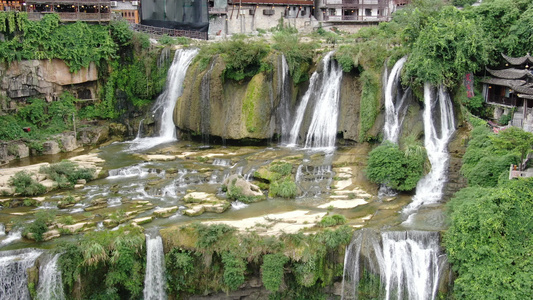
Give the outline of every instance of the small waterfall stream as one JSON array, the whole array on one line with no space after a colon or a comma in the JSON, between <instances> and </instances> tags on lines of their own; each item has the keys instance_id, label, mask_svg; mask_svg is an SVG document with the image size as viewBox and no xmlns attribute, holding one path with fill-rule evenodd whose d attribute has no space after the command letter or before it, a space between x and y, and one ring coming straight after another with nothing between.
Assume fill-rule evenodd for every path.
<instances>
[{"instance_id":1,"label":"small waterfall stream","mask_svg":"<svg viewBox=\"0 0 533 300\"><path fill-rule=\"evenodd\" d=\"M281 66L278 73L278 90L277 92L280 97L280 101L279 105L277 109L277 114L280 121L280 130L281 140L282 144L286 144L290 143L290 127L291 123L290 116L290 86L289 88L290 81L288 80L289 76L289 68L286 59L283 54L278 61Z\"/></svg>"},{"instance_id":2,"label":"small waterfall stream","mask_svg":"<svg viewBox=\"0 0 533 300\"><path fill-rule=\"evenodd\" d=\"M447 178L447 170L449 155L447 148L448 143L455 130L452 100L444 87L435 88L426 83L424 86L424 99L425 107L423 115L424 123L424 145L427 151L428 157L431 164L431 171L418 182L416 189L416 193L411 204L404 209L404 213L411 213L422 205L437 203L442 198L443 188Z\"/></svg>"},{"instance_id":3,"label":"small waterfall stream","mask_svg":"<svg viewBox=\"0 0 533 300\"><path fill-rule=\"evenodd\" d=\"M354 238L346 251L343 282L343 292L342 299L358 299L359 289L370 290L380 299L403 299L418 300L435 299L442 280L446 279L444 275L449 271L446 257L439 245L439 233L422 231L392 231L379 233L371 230L363 229L355 234ZM369 280L370 274L379 275L379 282ZM371 284L363 288L362 284Z\"/></svg>"},{"instance_id":4,"label":"small waterfall stream","mask_svg":"<svg viewBox=\"0 0 533 300\"><path fill-rule=\"evenodd\" d=\"M407 58L403 57L395 63L386 82L385 95L385 106L386 114L384 128L383 130L385 139L394 143L398 143L400 130L407 108L404 104L407 94L401 87L400 78L402 68Z\"/></svg>"},{"instance_id":5,"label":"small waterfall stream","mask_svg":"<svg viewBox=\"0 0 533 300\"><path fill-rule=\"evenodd\" d=\"M198 49L181 49L176 51L172 64L167 74L167 80L165 89L162 94L158 97L152 111L155 117L159 116L160 124L159 136L150 138L137 138L131 142L130 150L135 151L145 150L160 144L176 140L176 128L173 121L173 113L176 102L183 90L183 82L188 68L194 58L198 54Z\"/></svg>"},{"instance_id":6,"label":"small waterfall stream","mask_svg":"<svg viewBox=\"0 0 533 300\"><path fill-rule=\"evenodd\" d=\"M165 281L166 283L165 273L164 256L162 239L160 235L151 236L150 234L146 234L146 248L147 254L146 271L144 283L144 300L154 300L167 299L165 288Z\"/></svg>"},{"instance_id":7,"label":"small waterfall stream","mask_svg":"<svg viewBox=\"0 0 533 300\"><path fill-rule=\"evenodd\" d=\"M33 266L36 260L43 252L33 249L25 249L23 250L19 250L0 252L0 299L31 299L27 285L28 276L27 269Z\"/></svg>"},{"instance_id":8,"label":"small waterfall stream","mask_svg":"<svg viewBox=\"0 0 533 300\"><path fill-rule=\"evenodd\" d=\"M48 299L61 300L65 299L63 288L62 278L60 270L58 268L58 260L61 254L55 254L52 258L47 261L44 265L41 265L39 272L39 282L37 290L37 299Z\"/></svg>"},{"instance_id":9,"label":"small waterfall stream","mask_svg":"<svg viewBox=\"0 0 533 300\"><path fill-rule=\"evenodd\" d=\"M204 75L201 80L200 102L201 110L200 109L201 116L201 120L200 129L202 136L202 141L205 145L209 145L210 133L210 112L211 114L210 99L211 95L210 91L210 87L211 77L212 71L215 65L216 59L213 59L210 66L208 70Z\"/></svg>"},{"instance_id":10,"label":"small waterfall stream","mask_svg":"<svg viewBox=\"0 0 533 300\"><path fill-rule=\"evenodd\" d=\"M340 85L342 78L342 68L332 58L334 51L327 54L322 61L322 73L314 72L311 78L309 87L298 106L290 134L289 145L293 146L297 144L301 128L310 99L314 99L314 108L312 113L311 120L306 136L304 144L305 148L331 148L335 146L338 113L339 109Z\"/></svg>"}]
</instances>

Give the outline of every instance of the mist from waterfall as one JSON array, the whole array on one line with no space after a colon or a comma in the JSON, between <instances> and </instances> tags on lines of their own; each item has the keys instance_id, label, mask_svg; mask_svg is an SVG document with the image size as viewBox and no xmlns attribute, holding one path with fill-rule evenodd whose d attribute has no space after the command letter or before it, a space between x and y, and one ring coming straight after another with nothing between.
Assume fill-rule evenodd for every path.
<instances>
[{"instance_id":1,"label":"mist from waterfall","mask_svg":"<svg viewBox=\"0 0 533 300\"><path fill-rule=\"evenodd\" d=\"M165 263L164 256L162 239L159 234L153 237L146 233L146 247L147 255L146 270L144 284L144 300L154 300L167 299L165 288L165 284L166 280L165 275Z\"/></svg>"},{"instance_id":2,"label":"mist from waterfall","mask_svg":"<svg viewBox=\"0 0 533 300\"><path fill-rule=\"evenodd\" d=\"M343 280L342 299L357 299L360 285L369 284L368 280L361 284L361 279L370 274L379 275L379 282L374 282L372 286L364 289L373 289L374 294L379 294L379 299L387 299L432 300L436 298L439 285L445 274L449 270L446 256L440 246L438 232L415 231L393 231L380 233L369 230L360 230L346 250Z\"/></svg>"},{"instance_id":3,"label":"mist from waterfall","mask_svg":"<svg viewBox=\"0 0 533 300\"><path fill-rule=\"evenodd\" d=\"M176 51L173 61L167 73L167 80L165 89L162 94L158 97L151 112L155 118L159 117L160 125L159 135L155 137L139 137L133 140L130 149L132 151L140 151L148 149L160 144L171 142L176 140L176 128L173 119L174 108L178 98L183 93L183 83L188 68L192 61L199 51L198 49L181 49Z\"/></svg>"},{"instance_id":4,"label":"mist from waterfall","mask_svg":"<svg viewBox=\"0 0 533 300\"><path fill-rule=\"evenodd\" d=\"M327 54L322 61L322 72L319 73L315 71L311 77L309 88L304 95L297 109L293 124L290 133L289 146L295 146L298 142L301 128L310 99L314 99L314 108L312 112L311 121L306 135L304 144L305 148L331 149L335 146L335 142L337 130L337 124L341 83L342 77L342 69L338 63L332 59L333 51Z\"/></svg>"},{"instance_id":5,"label":"mist from waterfall","mask_svg":"<svg viewBox=\"0 0 533 300\"><path fill-rule=\"evenodd\" d=\"M43 252L33 249L25 249L23 250L5 251L0 253L0 299L15 299L20 300L31 299L28 287L28 276L27 269L33 266L36 260Z\"/></svg>"},{"instance_id":6,"label":"mist from waterfall","mask_svg":"<svg viewBox=\"0 0 533 300\"><path fill-rule=\"evenodd\" d=\"M386 114L384 127L383 131L384 135L384 139L396 144L398 143L401 126L406 113L407 107L404 103L408 93L405 92L401 86L400 79L401 71L406 61L407 57L403 57L396 62L386 82L385 93L385 110Z\"/></svg>"},{"instance_id":7,"label":"mist from waterfall","mask_svg":"<svg viewBox=\"0 0 533 300\"><path fill-rule=\"evenodd\" d=\"M56 254L44 264L41 265L39 272L39 283L37 289L37 299L48 299L61 300L66 299L64 294L61 271L59 269L58 264L58 260L61 254Z\"/></svg>"},{"instance_id":8,"label":"mist from waterfall","mask_svg":"<svg viewBox=\"0 0 533 300\"><path fill-rule=\"evenodd\" d=\"M433 204L441 200L443 194L443 190L447 177L447 170L449 159L449 154L447 149L448 143L455 130L453 110L453 105L450 96L443 86L436 88L427 83L424 86L424 101L425 107L423 115L424 127L424 145L426 149L431 166L431 171L419 181L416 188L416 193L412 201L403 211L405 213L411 213L422 205Z\"/></svg>"}]
</instances>

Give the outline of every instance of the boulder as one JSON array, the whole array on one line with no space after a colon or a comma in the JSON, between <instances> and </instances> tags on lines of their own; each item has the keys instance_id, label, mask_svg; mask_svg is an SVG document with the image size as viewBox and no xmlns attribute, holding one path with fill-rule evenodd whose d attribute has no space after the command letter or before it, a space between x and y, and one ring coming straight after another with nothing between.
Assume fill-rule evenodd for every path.
<instances>
[{"instance_id":1,"label":"boulder","mask_svg":"<svg viewBox=\"0 0 533 300\"><path fill-rule=\"evenodd\" d=\"M54 141L47 141L43 143L43 154L56 154L60 152L61 150L59 146L58 142Z\"/></svg>"},{"instance_id":2,"label":"boulder","mask_svg":"<svg viewBox=\"0 0 533 300\"><path fill-rule=\"evenodd\" d=\"M165 218L170 216L176 212L178 210L178 206L173 206L171 207L163 208L155 210L153 214L157 217L161 218Z\"/></svg>"},{"instance_id":3,"label":"boulder","mask_svg":"<svg viewBox=\"0 0 533 300\"><path fill-rule=\"evenodd\" d=\"M102 143L109 139L109 128L106 126L94 126L90 127L82 128L78 130L78 138L81 143L85 145L97 145Z\"/></svg>"},{"instance_id":4,"label":"boulder","mask_svg":"<svg viewBox=\"0 0 533 300\"><path fill-rule=\"evenodd\" d=\"M213 194L202 192L190 192L183 198L186 203L187 209L183 211L183 214L190 216L196 216L201 214L205 212L222 213L230 207L230 203L225 200L219 199Z\"/></svg>"},{"instance_id":5,"label":"boulder","mask_svg":"<svg viewBox=\"0 0 533 300\"><path fill-rule=\"evenodd\" d=\"M68 152L72 151L78 148L77 140L76 139L76 134L73 132L69 132L59 135L59 139L61 143L63 151Z\"/></svg>"},{"instance_id":6,"label":"boulder","mask_svg":"<svg viewBox=\"0 0 533 300\"><path fill-rule=\"evenodd\" d=\"M230 176L224 180L223 184L229 188L232 186L239 188L244 196L251 197L263 196L263 194L258 186L251 183L247 181L239 175L235 174Z\"/></svg>"}]
</instances>

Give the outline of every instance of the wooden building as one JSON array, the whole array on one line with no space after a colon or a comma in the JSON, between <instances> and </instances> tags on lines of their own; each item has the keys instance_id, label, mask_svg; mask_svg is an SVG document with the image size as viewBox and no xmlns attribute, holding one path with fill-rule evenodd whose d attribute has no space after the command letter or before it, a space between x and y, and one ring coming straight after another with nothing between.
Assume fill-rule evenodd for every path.
<instances>
[{"instance_id":1,"label":"wooden building","mask_svg":"<svg viewBox=\"0 0 533 300\"><path fill-rule=\"evenodd\" d=\"M514 114L511 125L522 128L527 131L533 132L533 58L529 53L525 56L516 58L507 56L503 54L502 55L505 60L505 65L498 69L491 69L487 68L487 71L490 76L480 80L483 84L483 96L487 104L514 108Z\"/></svg>"},{"instance_id":2,"label":"wooden building","mask_svg":"<svg viewBox=\"0 0 533 300\"><path fill-rule=\"evenodd\" d=\"M40 20L44 15L57 12L62 22L73 22L77 21L96 22L109 22L111 19L111 1L101 0L45 0L29 0L25 2L29 20Z\"/></svg>"}]
</instances>

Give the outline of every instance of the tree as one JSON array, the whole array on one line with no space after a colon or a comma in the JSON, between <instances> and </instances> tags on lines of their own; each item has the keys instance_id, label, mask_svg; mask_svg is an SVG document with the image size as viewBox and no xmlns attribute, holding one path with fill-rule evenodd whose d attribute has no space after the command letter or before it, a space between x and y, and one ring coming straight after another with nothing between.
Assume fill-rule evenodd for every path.
<instances>
[{"instance_id":1,"label":"tree","mask_svg":"<svg viewBox=\"0 0 533 300\"><path fill-rule=\"evenodd\" d=\"M403 191L408 191L414 189L417 183L424 173L424 166L426 159L426 154L424 150L420 149L414 149L417 147L409 147L405 153L395 144L390 142L386 142L372 150L369 154L368 166L366 170L366 176L371 181L380 184L384 184L391 188Z\"/></svg>"},{"instance_id":2,"label":"tree","mask_svg":"<svg viewBox=\"0 0 533 300\"><path fill-rule=\"evenodd\" d=\"M507 129L502 131L498 134L491 137L493 143L496 148L510 151L514 151L520 154L521 162L525 159L526 155L532 150L533 146L533 134L516 127L511 127Z\"/></svg>"},{"instance_id":3,"label":"tree","mask_svg":"<svg viewBox=\"0 0 533 300\"><path fill-rule=\"evenodd\" d=\"M469 187L458 192L448 205L451 223L449 230L445 233L444 242L449 259L458 275L454 285L455 299L529 299L533 293L533 225L533 178L512 180L493 188Z\"/></svg>"}]
</instances>

